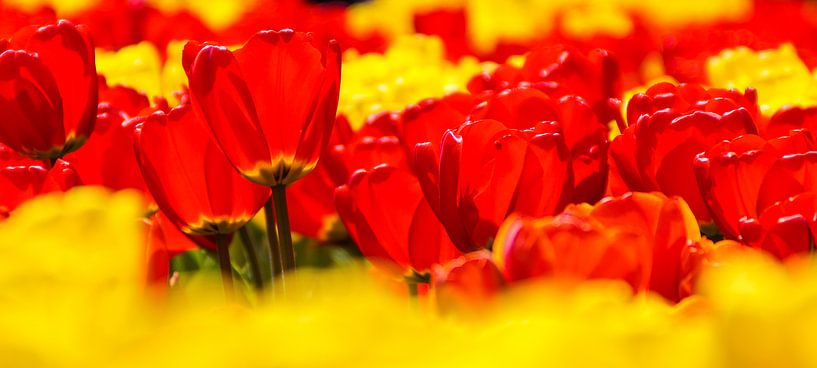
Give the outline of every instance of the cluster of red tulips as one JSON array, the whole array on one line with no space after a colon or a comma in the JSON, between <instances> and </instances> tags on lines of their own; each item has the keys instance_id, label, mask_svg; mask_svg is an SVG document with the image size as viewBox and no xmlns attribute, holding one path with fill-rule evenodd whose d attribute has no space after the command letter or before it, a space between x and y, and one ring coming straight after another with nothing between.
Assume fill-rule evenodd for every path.
<instances>
[{"instance_id":1,"label":"cluster of red tulips","mask_svg":"<svg viewBox=\"0 0 817 368\"><path fill-rule=\"evenodd\" d=\"M291 30L260 32L234 53L223 46L190 42L185 48L184 66L190 80L190 89L180 105L170 108L165 101L151 106L144 97L125 88L108 88L96 72L92 43L85 29L64 20L52 25L24 28L5 44L0 61L3 73L3 127L0 136L8 163L3 172L4 197L8 198L7 211L32 194L74 186L80 183L108 185L123 188L145 188L169 222L203 246L217 246L226 285L232 277L227 238L244 226L266 204L276 274L294 267L295 263L286 204L285 188L313 170L331 134L337 108L340 73L340 52L335 42L321 42L308 33L297 33Z\"/></svg>"},{"instance_id":2,"label":"cluster of red tulips","mask_svg":"<svg viewBox=\"0 0 817 368\"><path fill-rule=\"evenodd\" d=\"M770 116L761 115L757 91L708 87L701 80L702 59L727 46L764 44L760 37L713 46L679 33L664 49L666 71L685 83L659 82L626 99L623 90L645 79L634 74L654 44L627 45L639 32L615 42L602 40L612 51L588 47L596 43L529 45L524 56L472 77L463 91L418 101L401 111L382 111L355 130L338 110L342 52L338 42L355 38L326 22L343 20L343 9L300 4L311 15L289 29L258 31L237 48L208 41L206 29L189 37L181 61L190 87L180 92L178 106L120 85L109 86L96 69L94 41L110 47L147 38L164 45L180 31L156 31L181 20L138 9L156 22L139 21L134 40L122 35L122 23L106 39L98 20L88 18L96 33L66 20L22 27L0 45L0 216L8 218L21 203L37 195L87 184L145 192L150 230L148 272L151 281L167 286L171 257L198 246L217 253L227 294L233 293L230 247L234 233L238 233L252 271L249 277L259 290L265 288L264 267L274 276L284 275L297 265L291 232L329 242L348 236L371 264L412 286L431 285L440 297L488 296L514 282L544 277L573 280L612 279L625 281L637 292L653 292L675 302L691 294L701 268L725 250L759 249L781 259L812 251L817 227L817 115L815 107L787 106ZM442 32L437 17L450 21L458 12L416 17L417 27L442 36L451 57L474 53L462 32ZM268 250L261 253L246 225L264 208ZM378 49L373 39L356 39L342 46ZM740 35L726 24L713 34ZM323 24L317 33L303 32L313 24ZM245 21L234 34L253 26ZM125 25L138 19L123 15Z\"/></svg>"}]
</instances>

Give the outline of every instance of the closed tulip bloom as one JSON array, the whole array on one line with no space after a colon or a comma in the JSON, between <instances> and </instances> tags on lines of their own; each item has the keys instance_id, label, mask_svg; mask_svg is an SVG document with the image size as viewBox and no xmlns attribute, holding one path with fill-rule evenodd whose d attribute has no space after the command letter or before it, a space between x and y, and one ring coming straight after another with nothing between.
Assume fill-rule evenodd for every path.
<instances>
[{"instance_id":1,"label":"closed tulip bloom","mask_svg":"<svg viewBox=\"0 0 817 368\"><path fill-rule=\"evenodd\" d=\"M52 167L46 163L32 161L24 162L15 159L16 163L0 167L0 219L7 217L17 206L32 198L41 194L57 191L65 191L80 184L80 180L71 164L62 160L57 160ZM1 165L5 160L0 160Z\"/></svg>"},{"instance_id":2,"label":"closed tulip bloom","mask_svg":"<svg viewBox=\"0 0 817 368\"><path fill-rule=\"evenodd\" d=\"M86 144L80 149L65 156L65 160L72 163L85 185L101 185L115 190L130 189L135 189L147 194L147 189L136 161L136 155L133 148L133 143L134 120L130 119L135 117L143 110L149 108L149 103L146 96L129 88L120 86L108 87L102 79L100 83L100 102L95 127Z\"/></svg>"},{"instance_id":3,"label":"closed tulip bloom","mask_svg":"<svg viewBox=\"0 0 817 368\"><path fill-rule=\"evenodd\" d=\"M585 99L604 122L609 121L615 112L610 109L609 100L621 96L620 75L615 59L605 50L597 49L585 54L572 47L561 45L556 45L536 49L527 54L521 68L506 62L491 73L483 73L473 78L468 84L468 88L472 93L491 94L526 83L536 84L550 95L557 98L569 95L578 95Z\"/></svg>"},{"instance_id":4,"label":"closed tulip bloom","mask_svg":"<svg viewBox=\"0 0 817 368\"><path fill-rule=\"evenodd\" d=\"M400 274L413 270L419 272L427 272L434 264L442 264L461 255L433 213L422 192L416 177L407 169L384 164L368 170L359 170L350 179L348 184L338 187L335 193L335 201L339 214L349 233L358 245L362 253L372 262L381 267Z\"/></svg>"},{"instance_id":5,"label":"closed tulip bloom","mask_svg":"<svg viewBox=\"0 0 817 368\"><path fill-rule=\"evenodd\" d=\"M144 223L148 226L146 244L146 277L149 284L167 288L170 274L170 259L185 252L197 249L199 247L216 251L216 245L213 238L208 236L192 236L184 233L159 210Z\"/></svg>"},{"instance_id":6,"label":"closed tulip bloom","mask_svg":"<svg viewBox=\"0 0 817 368\"><path fill-rule=\"evenodd\" d=\"M413 161L413 152L415 145L429 141L435 156L439 157L440 147L440 139L447 130L457 128L468 120L468 114L483 100L473 95L464 93L453 93L441 98L433 98L424 100L406 107L400 115L397 124L398 137L408 153L408 160Z\"/></svg>"},{"instance_id":7,"label":"closed tulip bloom","mask_svg":"<svg viewBox=\"0 0 817 368\"><path fill-rule=\"evenodd\" d=\"M29 165L44 164L45 162L41 160L33 159L22 155L16 152L9 147L2 144L0 144L0 166L10 166Z\"/></svg>"},{"instance_id":8,"label":"closed tulip bloom","mask_svg":"<svg viewBox=\"0 0 817 368\"><path fill-rule=\"evenodd\" d=\"M628 127L610 144L610 154L622 179L631 191L659 191L665 194L682 196L700 222L710 222L711 217L697 187L693 165L695 156L720 142L745 134L753 134L757 132L753 116L757 115L756 93L748 89L745 94L729 90L708 89L695 85L674 85L667 83L659 83L649 88L646 93L635 95L629 102L627 108Z\"/></svg>"},{"instance_id":9,"label":"closed tulip bloom","mask_svg":"<svg viewBox=\"0 0 817 368\"><path fill-rule=\"evenodd\" d=\"M789 136L768 140L755 135L744 135L731 140L722 142L697 156L695 160L695 171L699 187L716 225L725 237L741 241L741 222L752 219L757 220L765 209L775 203L809 190L783 181L787 176L784 163L794 159L783 159L784 156L804 153L813 150L817 147L813 134L807 131L798 131Z\"/></svg>"},{"instance_id":10,"label":"closed tulip bloom","mask_svg":"<svg viewBox=\"0 0 817 368\"><path fill-rule=\"evenodd\" d=\"M635 288L644 290L649 276L648 251L648 240L644 234L626 229L604 226L585 217L569 211L556 216L539 219L514 216L508 218L497 236L494 246L495 257L506 278L511 282L540 277L549 277L579 281L590 279L614 279L627 281Z\"/></svg>"},{"instance_id":11,"label":"closed tulip bloom","mask_svg":"<svg viewBox=\"0 0 817 368\"><path fill-rule=\"evenodd\" d=\"M435 213L453 241L461 251L468 252L488 247L502 221L513 212L531 216L543 216L557 213L570 201L573 188L573 175L569 152L558 126L550 123L541 123L532 128L523 130L510 129L497 120L481 120L465 124L456 131L447 131L442 139L438 163L431 144L418 144L415 150L416 171L426 197Z\"/></svg>"},{"instance_id":12,"label":"closed tulip bloom","mask_svg":"<svg viewBox=\"0 0 817 368\"><path fill-rule=\"evenodd\" d=\"M97 102L97 77L94 60L94 49L84 28L63 20L54 25L39 27L27 27L17 32L6 46L0 45L0 124L0 141L21 154L38 159L55 159L79 148L91 133L96 118Z\"/></svg>"},{"instance_id":13,"label":"closed tulip bloom","mask_svg":"<svg viewBox=\"0 0 817 368\"><path fill-rule=\"evenodd\" d=\"M337 110L340 78L340 53L338 45L334 41L322 42L309 33L283 31L262 31L256 34L240 48L233 52L222 46L187 43L185 54L192 102L199 115L210 128L218 144L231 164L245 177L256 183L266 186L289 185L313 170L317 163L321 152L328 143Z\"/></svg>"},{"instance_id":14,"label":"closed tulip bloom","mask_svg":"<svg viewBox=\"0 0 817 368\"><path fill-rule=\"evenodd\" d=\"M817 183L817 155L813 133L806 131L793 131L791 135L769 140L750 135L723 142L697 157L696 168L699 185L717 225L725 237L738 240L754 248L761 249L781 259L813 250L815 231L817 227Z\"/></svg>"},{"instance_id":15,"label":"closed tulip bloom","mask_svg":"<svg viewBox=\"0 0 817 368\"><path fill-rule=\"evenodd\" d=\"M504 277L493 261L491 253L485 250L469 253L450 261L443 265L433 267L432 278L433 290L439 307L444 311L476 310L484 312L483 306L497 295L505 288L506 284Z\"/></svg>"},{"instance_id":16,"label":"closed tulip bloom","mask_svg":"<svg viewBox=\"0 0 817 368\"><path fill-rule=\"evenodd\" d=\"M697 222L686 204L679 198L668 198L658 193L631 193L623 196L607 198L593 206L586 204L569 206L563 213L553 217L535 218L516 216L509 217L500 229L494 244L495 261L509 281L543 277L578 280L591 279L613 279L627 281L636 292L653 291L670 300L677 301L690 294L689 280L698 272L697 265L705 259L705 252L718 247L702 237Z\"/></svg>"},{"instance_id":17,"label":"closed tulip bloom","mask_svg":"<svg viewBox=\"0 0 817 368\"><path fill-rule=\"evenodd\" d=\"M343 233L336 233L338 218L333 201L335 187L343 183L334 182L326 167L328 160L322 159L318 164L312 174L305 177L292 185L286 194L288 203L291 207L290 212L291 227L294 232L306 237L323 240L332 239L343 236Z\"/></svg>"},{"instance_id":18,"label":"closed tulip bloom","mask_svg":"<svg viewBox=\"0 0 817 368\"><path fill-rule=\"evenodd\" d=\"M393 128L392 114L384 114L368 121L358 132L352 132L346 120L339 118L333 131L331 143L313 173L294 183L287 191L287 200L290 205L291 224L293 231L305 236L320 239L337 239L347 235L342 231L333 198L337 187L346 184L353 173L360 169L369 169L381 164L388 164L406 169L406 155L396 137L391 135Z\"/></svg>"},{"instance_id":19,"label":"closed tulip bloom","mask_svg":"<svg viewBox=\"0 0 817 368\"><path fill-rule=\"evenodd\" d=\"M166 113L159 111L145 117L136 118L135 146L138 163L147 187L161 209L174 224L187 234L199 235L230 234L246 224L259 210L270 195L270 189L252 183L242 178L229 164L204 126L196 117L189 105L182 105Z\"/></svg>"},{"instance_id":20,"label":"closed tulip bloom","mask_svg":"<svg viewBox=\"0 0 817 368\"><path fill-rule=\"evenodd\" d=\"M817 234L817 192L806 192L776 203L764 209L758 218L743 218L740 222L741 239L746 244L754 248L762 250L779 259L785 259L791 256L806 254L815 251L815 234Z\"/></svg>"},{"instance_id":21,"label":"closed tulip bloom","mask_svg":"<svg viewBox=\"0 0 817 368\"><path fill-rule=\"evenodd\" d=\"M598 120L591 107L582 96L569 95L554 99L534 86L522 86L503 91L492 97L472 111L469 120L494 119L502 122L510 128L519 129L527 129L541 122L553 122L558 124L570 153L576 187L572 201L576 203L586 202L593 203L601 199L606 186L608 167L607 161L608 139L608 128Z\"/></svg>"},{"instance_id":22,"label":"closed tulip bloom","mask_svg":"<svg viewBox=\"0 0 817 368\"><path fill-rule=\"evenodd\" d=\"M702 236L695 216L683 198L676 196L668 197L660 193L629 193L622 196L605 198L594 206L590 212L590 216L605 226L635 231L646 235L648 240L648 254L645 260L649 273L646 282L648 290L659 294L668 300L677 301L689 295L690 291L686 282L692 273L698 270L693 266L700 260L705 258L703 252L722 248L720 242L712 246L707 246L709 241Z\"/></svg>"},{"instance_id":23,"label":"closed tulip bloom","mask_svg":"<svg viewBox=\"0 0 817 368\"><path fill-rule=\"evenodd\" d=\"M782 108L769 118L768 122L761 133L763 137L771 139L790 135L793 130L806 130L813 131L817 130L817 106L813 106L805 108L797 106L789 105Z\"/></svg>"}]
</instances>

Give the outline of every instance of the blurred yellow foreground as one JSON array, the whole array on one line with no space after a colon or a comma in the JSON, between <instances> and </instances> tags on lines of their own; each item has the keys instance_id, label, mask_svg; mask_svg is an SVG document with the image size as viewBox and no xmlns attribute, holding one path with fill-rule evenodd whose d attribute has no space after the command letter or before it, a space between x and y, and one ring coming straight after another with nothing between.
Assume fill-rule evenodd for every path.
<instances>
[{"instance_id":1,"label":"blurred yellow foreground","mask_svg":"<svg viewBox=\"0 0 817 368\"><path fill-rule=\"evenodd\" d=\"M492 305L455 313L439 313L422 301L414 303L377 280L365 267L318 272L306 270L289 277L287 295L268 295L256 306L223 304L220 280L206 278L165 294L145 289L142 279L143 249L142 200L132 193L110 193L94 188L82 188L29 201L0 227L0 361L4 367L111 367L256 367L425 367L429 366L470 367L614 366L689 367L743 366L770 367L817 366L817 350L812 348L817 334L817 268L807 262L785 268L769 260L749 255L707 273L702 280L702 295L673 307L654 297L633 297L623 283L587 283L577 288L545 283L519 287L503 295Z\"/></svg>"}]
</instances>

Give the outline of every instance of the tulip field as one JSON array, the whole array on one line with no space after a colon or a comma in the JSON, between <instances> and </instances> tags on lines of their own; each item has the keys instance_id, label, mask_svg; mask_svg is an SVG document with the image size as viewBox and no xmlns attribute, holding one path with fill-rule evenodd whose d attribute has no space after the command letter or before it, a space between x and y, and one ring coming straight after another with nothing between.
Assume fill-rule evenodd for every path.
<instances>
[{"instance_id":1,"label":"tulip field","mask_svg":"<svg viewBox=\"0 0 817 368\"><path fill-rule=\"evenodd\" d=\"M817 367L817 3L779 0L380 0L358 1L259 0L0 0L0 367Z\"/></svg>"}]
</instances>

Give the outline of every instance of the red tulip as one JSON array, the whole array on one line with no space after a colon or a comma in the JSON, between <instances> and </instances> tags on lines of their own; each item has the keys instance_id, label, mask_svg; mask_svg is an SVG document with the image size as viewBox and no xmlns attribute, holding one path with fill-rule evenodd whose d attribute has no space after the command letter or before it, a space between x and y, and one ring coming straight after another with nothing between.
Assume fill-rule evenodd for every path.
<instances>
[{"instance_id":1,"label":"red tulip","mask_svg":"<svg viewBox=\"0 0 817 368\"><path fill-rule=\"evenodd\" d=\"M527 129L542 121L555 122L559 124L567 146L570 151L576 189L572 201L576 203L586 202L594 203L602 197L606 185L608 168L607 164L608 128L599 122L590 105L581 97L569 95L556 100L535 88L529 87L518 87L503 91L479 106L469 116L469 120L494 119L502 122L510 128L519 129Z\"/></svg>"},{"instance_id":2,"label":"red tulip","mask_svg":"<svg viewBox=\"0 0 817 368\"><path fill-rule=\"evenodd\" d=\"M321 159L312 174L307 176L293 184L287 191L287 202L290 207L289 212L292 230L299 234L310 238L324 240L342 235L336 233L338 219L333 200L335 187L342 184L334 181L326 168L327 160Z\"/></svg>"},{"instance_id":3,"label":"red tulip","mask_svg":"<svg viewBox=\"0 0 817 368\"><path fill-rule=\"evenodd\" d=\"M342 237L346 235L339 228L338 218L333 199L335 188L347 183L351 174L360 169L369 169L381 164L389 164L396 167L406 168L406 157L404 151L394 136L394 123L392 114L382 114L372 118L358 131L353 134L346 119L338 119L332 136L331 145L323 154L314 172L293 184L287 191L287 200L290 205L290 212L292 229L299 234L318 239L326 239L332 237Z\"/></svg>"},{"instance_id":4,"label":"red tulip","mask_svg":"<svg viewBox=\"0 0 817 368\"><path fill-rule=\"evenodd\" d=\"M466 10L462 7L449 9L444 7L430 9L413 15L413 21L415 32L420 34L433 35L439 37L445 47L447 58L453 61L456 61L472 52L472 48L468 36L468 19Z\"/></svg>"},{"instance_id":5,"label":"red tulip","mask_svg":"<svg viewBox=\"0 0 817 368\"><path fill-rule=\"evenodd\" d=\"M785 259L792 255L809 253L815 251L815 234L817 234L817 192L806 192L776 203L766 208L758 218L747 218L741 219L740 226L741 238L748 245L769 253L779 259Z\"/></svg>"},{"instance_id":6,"label":"red tulip","mask_svg":"<svg viewBox=\"0 0 817 368\"><path fill-rule=\"evenodd\" d=\"M353 141L343 145L337 145L332 148L331 153L327 155L327 169L332 177L336 179L343 179L342 185L356 171L360 169L369 169L380 164L386 164L403 169L408 169L406 155L397 138L393 136L366 136L357 136Z\"/></svg>"},{"instance_id":7,"label":"red tulip","mask_svg":"<svg viewBox=\"0 0 817 368\"><path fill-rule=\"evenodd\" d=\"M158 205L171 221L186 233L196 235L230 234L246 224L259 210L270 195L270 189L246 181L231 167L206 130L205 126L194 115L189 105L182 105L166 113L159 111L145 117L136 118L135 145L138 164L146 184Z\"/></svg>"},{"instance_id":8,"label":"red tulip","mask_svg":"<svg viewBox=\"0 0 817 368\"><path fill-rule=\"evenodd\" d=\"M86 25L95 42L97 47L111 50L115 50L138 42L147 41L154 45L163 53L169 41L189 39L213 39L217 35L206 26L202 19L195 15L188 9L160 10L149 2L141 1L97 0L93 5L71 15L74 20Z\"/></svg>"},{"instance_id":9,"label":"red tulip","mask_svg":"<svg viewBox=\"0 0 817 368\"><path fill-rule=\"evenodd\" d=\"M705 197L717 224L726 237L736 239L752 247L764 250L781 259L812 250L815 231L817 227L817 205L815 201L817 190L817 155L813 133L806 131L794 131L792 135L767 141L755 136L745 136L717 145L697 158L698 179L702 193Z\"/></svg>"},{"instance_id":10,"label":"red tulip","mask_svg":"<svg viewBox=\"0 0 817 368\"><path fill-rule=\"evenodd\" d=\"M505 63L492 73L484 73L473 78L468 85L468 89L473 93L497 92L517 86L522 82L534 83L555 98L571 95L578 95L587 100L602 121L606 122L612 119L614 113L609 107L609 100L621 96L618 67L606 50L596 49L585 55L573 48L559 45L533 50L525 57L525 61L521 69Z\"/></svg>"},{"instance_id":11,"label":"red tulip","mask_svg":"<svg viewBox=\"0 0 817 368\"><path fill-rule=\"evenodd\" d=\"M218 32L218 40L226 44L238 44L249 37L260 29L271 29L288 28L308 30L318 37L336 39L344 49L353 48L362 54L370 52L385 52L389 40L379 31L364 34L348 27L347 16L347 7L342 3L319 3L301 0L256 0L243 9L243 15L230 26ZM199 39L215 39L211 37Z\"/></svg>"},{"instance_id":12,"label":"red tulip","mask_svg":"<svg viewBox=\"0 0 817 368\"><path fill-rule=\"evenodd\" d=\"M316 41L312 34L283 30L259 32L234 53L223 46L188 44L186 48L188 75L193 106L210 128L218 144L232 165L246 178L266 186L289 185L314 169L321 152L328 143L337 108L340 78L340 51L334 40L327 43Z\"/></svg>"},{"instance_id":13,"label":"red tulip","mask_svg":"<svg viewBox=\"0 0 817 368\"><path fill-rule=\"evenodd\" d=\"M20 162L7 166L0 167L0 218L8 217L9 213L22 203L41 194L57 191L65 191L81 183L71 164L62 160L57 160L51 168L47 163L32 162ZM1 165L9 162L0 161Z\"/></svg>"},{"instance_id":14,"label":"red tulip","mask_svg":"<svg viewBox=\"0 0 817 368\"><path fill-rule=\"evenodd\" d=\"M697 186L693 166L695 156L720 142L748 133L757 133L752 114L757 111L756 96L753 90L747 90L745 95L737 92L713 89L708 90L696 85L683 85L677 86L667 83L659 83L649 88L646 93L636 95L629 101L627 109L628 127L611 144L610 153L623 180L631 191L659 191L669 195L680 195L689 205L699 221L708 222L711 218Z\"/></svg>"},{"instance_id":15,"label":"red tulip","mask_svg":"<svg viewBox=\"0 0 817 368\"><path fill-rule=\"evenodd\" d=\"M380 165L368 170L360 170L355 173L346 185L339 187L335 194L335 201L339 214L351 237L355 240L363 254L372 262L397 274L402 274L409 270L424 272L428 271L432 265L444 263L461 255L454 246L424 197L417 179L409 170L388 165Z\"/></svg>"},{"instance_id":16,"label":"red tulip","mask_svg":"<svg viewBox=\"0 0 817 368\"><path fill-rule=\"evenodd\" d=\"M695 161L695 168L699 188L714 220L720 230L727 238L741 240L740 223L745 220L758 219L760 215L769 205L805 191L801 189L784 190L788 185L778 185L785 175L782 164L777 164L784 156L814 150L817 146L812 133L800 130L792 135L768 141L755 135L747 135L719 143L697 157Z\"/></svg>"},{"instance_id":17,"label":"red tulip","mask_svg":"<svg viewBox=\"0 0 817 368\"><path fill-rule=\"evenodd\" d=\"M151 107L151 103L146 95L131 88L120 85L110 86L103 75L98 77L99 110L97 116L102 116L110 119L112 114L121 116L125 119L136 116L151 108L159 110L168 111L167 101L162 96L154 96L153 101L154 106Z\"/></svg>"},{"instance_id":18,"label":"red tulip","mask_svg":"<svg viewBox=\"0 0 817 368\"><path fill-rule=\"evenodd\" d=\"M421 144L416 147L416 169L426 198L454 243L463 253L487 247L495 235L500 223L512 212L533 216L541 216L557 213L566 205L572 195L573 177L568 149L557 125L548 123L539 123L536 127L524 130L510 129L500 122L493 120L482 120L463 125L456 131L448 131L442 139L439 163L430 144Z\"/></svg>"},{"instance_id":19,"label":"red tulip","mask_svg":"<svg viewBox=\"0 0 817 368\"><path fill-rule=\"evenodd\" d=\"M578 35L570 31L575 21L569 14L558 14L556 18L553 33L544 40L544 44L554 44L558 43L567 44L574 47L580 52L591 54L596 48L605 50L618 68L622 87L626 90L644 85L646 78L653 78L652 71L646 67L651 66L652 60L659 51L660 45L656 40L656 29L639 16L628 17L628 22L631 26L628 32L622 33L599 30L590 33Z\"/></svg>"},{"instance_id":20,"label":"red tulip","mask_svg":"<svg viewBox=\"0 0 817 368\"><path fill-rule=\"evenodd\" d=\"M468 115L482 100L474 95L463 93L454 93L441 98L434 98L423 100L416 104L410 105L401 113L396 123L397 135L407 151L409 161L413 164L414 157L413 152L416 145L422 143L429 142L435 157L439 157L440 149L440 139L447 130L457 128L468 120Z\"/></svg>"},{"instance_id":21,"label":"red tulip","mask_svg":"<svg viewBox=\"0 0 817 368\"><path fill-rule=\"evenodd\" d=\"M38 159L54 159L79 148L91 133L96 116L97 102L97 77L95 68L94 49L84 28L63 20L54 25L39 27L27 27L17 32L0 55L0 122L0 141L21 154Z\"/></svg>"},{"instance_id":22,"label":"red tulip","mask_svg":"<svg viewBox=\"0 0 817 368\"><path fill-rule=\"evenodd\" d=\"M145 224L147 227L147 239L145 245L145 278L148 285L156 286L160 288L168 284L170 273L170 258L169 253L164 242L164 236L161 229L156 225L154 221L145 220Z\"/></svg>"},{"instance_id":23,"label":"red tulip","mask_svg":"<svg viewBox=\"0 0 817 368\"><path fill-rule=\"evenodd\" d=\"M432 283L438 305L445 310L477 309L502 291L506 284L501 272L493 262L491 253L487 251L479 251L466 254L443 265L435 266L432 273Z\"/></svg>"},{"instance_id":24,"label":"red tulip","mask_svg":"<svg viewBox=\"0 0 817 368\"><path fill-rule=\"evenodd\" d=\"M681 116L698 111L715 113L720 115L724 115L732 111L743 109L754 121L758 119L759 109L757 102L757 92L750 88L743 93L736 90L728 90L713 88L708 89L696 84L681 84L677 85L665 82L660 82L648 88L646 92L634 95L627 105L626 118L629 126L640 124L640 118L649 118L662 110L667 110L675 116ZM732 122L738 126L730 128L741 128L741 122Z\"/></svg>"},{"instance_id":25,"label":"red tulip","mask_svg":"<svg viewBox=\"0 0 817 368\"><path fill-rule=\"evenodd\" d=\"M24 156L16 152L7 146L0 144L0 166L18 166L29 165L46 164L46 162L41 160L37 160L30 158Z\"/></svg>"},{"instance_id":26,"label":"red tulip","mask_svg":"<svg viewBox=\"0 0 817 368\"><path fill-rule=\"evenodd\" d=\"M33 8L21 9L21 7L13 5L5 1L0 7L0 47L3 43L5 38L9 38L20 29L32 24L47 24L56 22L58 18L56 16L54 10L46 6L40 6Z\"/></svg>"},{"instance_id":27,"label":"red tulip","mask_svg":"<svg viewBox=\"0 0 817 368\"><path fill-rule=\"evenodd\" d=\"M146 275L149 283L158 286L167 286L170 267L170 260L174 257L185 252L197 249L199 247L215 250L216 246L212 237L202 236L192 236L184 233L164 215L163 211L159 211L146 221L148 228L146 246Z\"/></svg>"},{"instance_id":28,"label":"red tulip","mask_svg":"<svg viewBox=\"0 0 817 368\"><path fill-rule=\"evenodd\" d=\"M666 36L661 49L663 64L667 74L679 81L687 83L707 83L705 67L707 58L716 54L724 49L742 46L747 46L757 49L769 48L765 47L758 48L759 43L756 35L744 28L736 29L727 29L727 27L708 25L704 27L695 26L682 29L670 36ZM775 47L773 44L768 47Z\"/></svg>"},{"instance_id":29,"label":"red tulip","mask_svg":"<svg viewBox=\"0 0 817 368\"><path fill-rule=\"evenodd\" d=\"M817 46L817 41L811 36L816 30L813 21L814 7L807 3L754 1L752 5L752 10L738 20L719 22L715 24L697 23L679 30L665 37L661 48L666 74L682 82L706 83L705 65L708 57L715 55L725 49L745 46L754 50L774 49L783 43L793 43L798 50L799 57L804 60L810 68L814 66L815 56L813 51Z\"/></svg>"},{"instance_id":30,"label":"red tulip","mask_svg":"<svg viewBox=\"0 0 817 368\"><path fill-rule=\"evenodd\" d=\"M790 135L793 130L799 130L803 129L811 131L817 130L817 107L810 107L806 108L795 106L784 106L773 115L765 126L759 126L761 136L768 138L776 138Z\"/></svg>"},{"instance_id":31,"label":"red tulip","mask_svg":"<svg viewBox=\"0 0 817 368\"><path fill-rule=\"evenodd\" d=\"M100 101L97 118L94 130L87 142L82 148L67 155L64 160L71 162L85 185L100 185L114 190L135 189L147 194L147 189L138 166L133 146L134 120L129 120L143 110L149 108L149 103L147 97L129 88L120 86L108 87L102 79L100 85Z\"/></svg>"}]
</instances>

